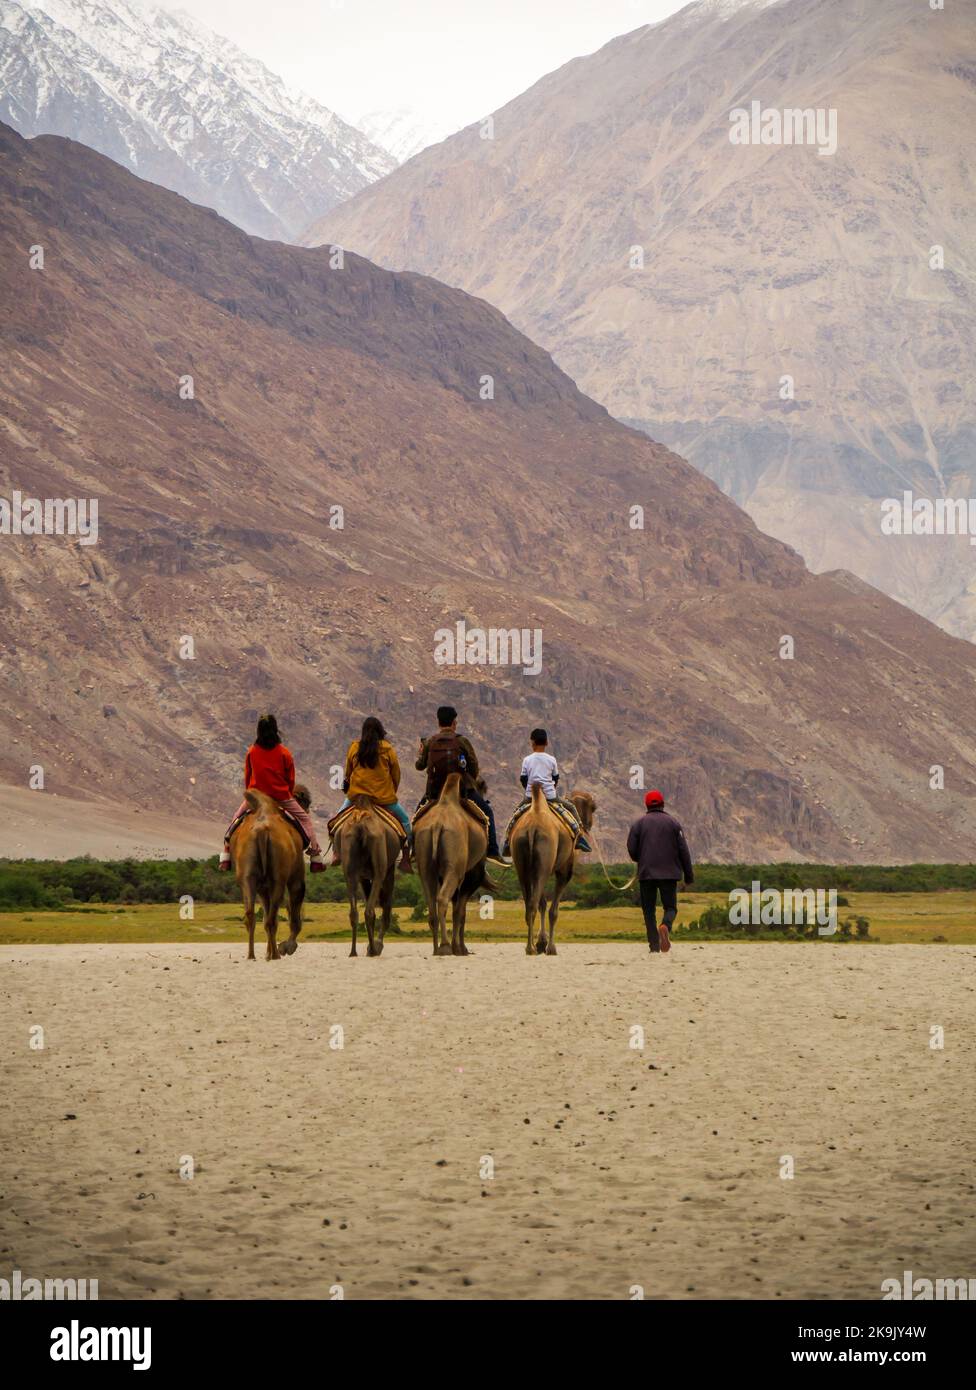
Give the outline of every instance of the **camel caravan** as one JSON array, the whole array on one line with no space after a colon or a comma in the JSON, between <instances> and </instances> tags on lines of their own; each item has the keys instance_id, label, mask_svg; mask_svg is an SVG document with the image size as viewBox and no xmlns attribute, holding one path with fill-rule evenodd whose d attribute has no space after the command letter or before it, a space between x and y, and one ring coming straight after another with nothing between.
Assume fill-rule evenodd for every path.
<instances>
[{"instance_id":1,"label":"camel caravan","mask_svg":"<svg viewBox=\"0 0 976 1390\"><path fill-rule=\"evenodd\" d=\"M493 889L487 866L514 867L523 895L527 933L526 954L554 955L559 901L572 877L578 851L587 851L596 802L584 791L563 799L558 792L559 771L544 729L533 729L520 777L524 794L509 822L503 850L499 850L493 813L472 742L457 732L458 711L447 705L437 709L437 732L421 740L415 767L427 773L425 791L411 820L397 798L401 772L397 755L379 720L370 716L347 751L343 784L345 801L328 824L333 866L341 867L347 885L353 957L357 955L360 903L363 907L369 957L381 955L390 923L396 872L416 870L423 888L434 956L469 955L463 935L469 898L483 888ZM254 959L255 904L263 906L268 961L295 953L305 892L304 853L309 854L311 873L328 869L315 833L307 790L296 782L294 759L281 739L274 715L259 718L256 738L245 756L245 797L226 833L218 868L234 871L241 890L249 942L248 959ZM277 943L277 916L287 899L290 936ZM556 885L547 905L546 890L550 877Z\"/></svg>"}]
</instances>

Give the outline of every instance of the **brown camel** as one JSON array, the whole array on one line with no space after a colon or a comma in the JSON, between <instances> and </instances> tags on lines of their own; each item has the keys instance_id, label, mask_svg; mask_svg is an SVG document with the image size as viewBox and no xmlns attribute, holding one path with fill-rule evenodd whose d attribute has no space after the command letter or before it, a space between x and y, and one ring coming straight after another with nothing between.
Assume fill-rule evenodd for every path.
<instances>
[{"instance_id":1,"label":"brown camel","mask_svg":"<svg viewBox=\"0 0 976 1390\"><path fill-rule=\"evenodd\" d=\"M246 926L248 930L248 960L254 960L255 901L258 897L262 903L267 941L266 959L275 960L294 953L301 928L301 910L305 895L305 874L302 838L298 830L281 813L276 800L254 789L245 792L244 797L251 809L231 836L230 845L237 880L242 892ZM290 935L279 947L276 940L278 914L287 892Z\"/></svg>"},{"instance_id":2,"label":"brown camel","mask_svg":"<svg viewBox=\"0 0 976 1390\"><path fill-rule=\"evenodd\" d=\"M576 854L573 839L568 828L550 808L541 785L537 783L532 786L532 803L515 825L510 838L510 852L519 880L524 901L527 930L526 954L557 954L554 937L560 899L574 872ZM568 798L576 808L584 833L590 830L596 808L593 798L586 792L576 792ZM555 885L549 909L547 938L545 921L546 905L545 888L550 875L555 877ZM539 935L533 949L533 932L536 913L539 914Z\"/></svg>"},{"instance_id":3,"label":"brown camel","mask_svg":"<svg viewBox=\"0 0 976 1390\"><path fill-rule=\"evenodd\" d=\"M465 916L469 897L486 882L485 865L488 844L487 829L464 809L460 800L460 774L452 773L447 777L438 800L414 825L414 856L426 899L435 956L469 954L464 941ZM452 924L451 943L447 941L446 919L448 903L452 904Z\"/></svg>"},{"instance_id":4,"label":"brown camel","mask_svg":"<svg viewBox=\"0 0 976 1390\"><path fill-rule=\"evenodd\" d=\"M367 956L377 956L382 953L385 934L390 925L397 863L400 856L400 840L395 830L378 814L369 796L358 795L352 798L352 809L333 838L333 846L344 871L349 898L352 941L350 956L357 957L358 895L362 894L368 942ZM376 908L378 903L381 909L381 920L378 935L376 931Z\"/></svg>"}]
</instances>

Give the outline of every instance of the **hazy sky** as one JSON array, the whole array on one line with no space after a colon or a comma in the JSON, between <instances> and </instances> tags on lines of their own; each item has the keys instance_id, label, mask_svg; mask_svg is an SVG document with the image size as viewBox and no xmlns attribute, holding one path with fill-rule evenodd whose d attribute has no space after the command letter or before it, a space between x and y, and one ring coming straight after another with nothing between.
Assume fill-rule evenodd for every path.
<instances>
[{"instance_id":1,"label":"hazy sky","mask_svg":"<svg viewBox=\"0 0 976 1390\"><path fill-rule=\"evenodd\" d=\"M683 7L687 0L158 0L167 7L188 12L342 115L352 119L371 109L410 108L454 130L487 114L569 59L595 50L613 37L662 18Z\"/></svg>"}]
</instances>

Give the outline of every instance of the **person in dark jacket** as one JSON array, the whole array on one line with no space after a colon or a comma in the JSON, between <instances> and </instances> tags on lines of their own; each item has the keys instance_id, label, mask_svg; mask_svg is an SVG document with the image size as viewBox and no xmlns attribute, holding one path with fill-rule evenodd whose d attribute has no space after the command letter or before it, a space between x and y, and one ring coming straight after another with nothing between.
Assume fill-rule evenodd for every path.
<instances>
[{"instance_id":1,"label":"person in dark jacket","mask_svg":"<svg viewBox=\"0 0 976 1390\"><path fill-rule=\"evenodd\" d=\"M488 858L500 863L493 809L487 797L479 787L479 762L470 741L457 733L458 711L452 706L440 706L437 711L438 732L430 738L421 738L415 766L419 771L427 771L427 781L424 796L420 804L439 797L445 778L443 771L438 773L432 765L431 751L440 744L453 745L452 757L462 763L460 796L469 799L483 811L488 820Z\"/></svg>"},{"instance_id":2,"label":"person in dark jacket","mask_svg":"<svg viewBox=\"0 0 976 1390\"><path fill-rule=\"evenodd\" d=\"M664 798L660 791L652 790L645 795L645 814L633 822L628 833L627 847L629 858L637 864L641 903L650 952L667 952L670 948L670 929L677 912L677 882L682 876L687 887L694 882L692 861L681 823L664 809ZM659 926L656 922L656 910L658 893L663 907L663 921Z\"/></svg>"}]
</instances>

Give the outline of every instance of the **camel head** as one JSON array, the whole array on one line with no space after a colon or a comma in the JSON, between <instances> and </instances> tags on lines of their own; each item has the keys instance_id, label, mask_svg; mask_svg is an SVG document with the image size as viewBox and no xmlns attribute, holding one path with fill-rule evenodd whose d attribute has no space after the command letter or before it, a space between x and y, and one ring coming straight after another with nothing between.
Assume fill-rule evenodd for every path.
<instances>
[{"instance_id":1,"label":"camel head","mask_svg":"<svg viewBox=\"0 0 976 1390\"><path fill-rule=\"evenodd\" d=\"M597 807L595 800L588 792L573 792L568 799L576 806L584 832L589 831L592 826L594 817Z\"/></svg>"},{"instance_id":2,"label":"camel head","mask_svg":"<svg viewBox=\"0 0 976 1390\"><path fill-rule=\"evenodd\" d=\"M306 812L311 811L311 798L309 790L305 784L295 784L294 791L294 797Z\"/></svg>"}]
</instances>

